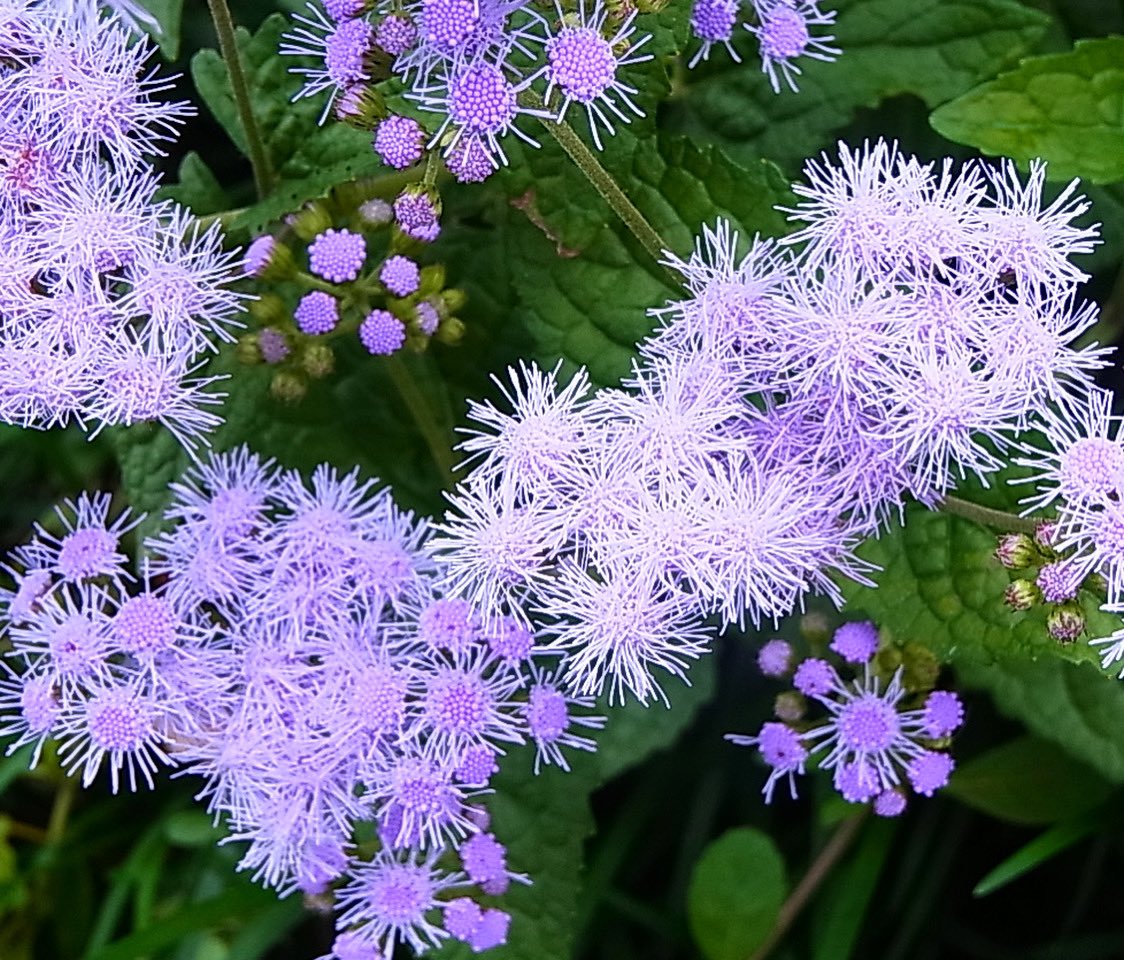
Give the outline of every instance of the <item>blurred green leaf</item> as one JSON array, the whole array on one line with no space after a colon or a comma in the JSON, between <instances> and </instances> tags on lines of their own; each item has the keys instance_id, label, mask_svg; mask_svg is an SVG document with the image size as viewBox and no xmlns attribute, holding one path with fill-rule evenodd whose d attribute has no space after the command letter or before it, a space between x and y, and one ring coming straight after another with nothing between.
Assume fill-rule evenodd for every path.
<instances>
[{"instance_id":1,"label":"blurred green leaf","mask_svg":"<svg viewBox=\"0 0 1124 960\"><path fill-rule=\"evenodd\" d=\"M766 939L776 922L787 890L784 862L771 837L755 829L744 827L727 832L707 847L696 865L688 893L688 916L692 932L704 956L710 960L746 960Z\"/></svg>"},{"instance_id":2,"label":"blurred green leaf","mask_svg":"<svg viewBox=\"0 0 1124 960\"><path fill-rule=\"evenodd\" d=\"M140 4L154 16L158 23L158 28L151 31L151 35L157 42L165 60L172 61L178 59L180 47L183 0L141 0Z\"/></svg>"},{"instance_id":3,"label":"blurred green leaf","mask_svg":"<svg viewBox=\"0 0 1124 960\"><path fill-rule=\"evenodd\" d=\"M1005 661L1000 664L965 662L957 666L961 685L986 689L1004 713L1023 722L1032 733L1054 743L1091 767L1113 784L1124 783L1124 742L1119 734L1124 727L1124 685L1089 665L1076 665L1043 659L1039 660Z\"/></svg>"},{"instance_id":4,"label":"blurred green leaf","mask_svg":"<svg viewBox=\"0 0 1124 960\"><path fill-rule=\"evenodd\" d=\"M947 788L947 792L973 807L997 818L1023 824L1044 824L1070 818L1103 802L1113 789L1096 771L1076 759L1056 744L1036 737L1025 736L1006 743L970 760L955 771Z\"/></svg>"},{"instance_id":5,"label":"blurred green leaf","mask_svg":"<svg viewBox=\"0 0 1124 960\"><path fill-rule=\"evenodd\" d=\"M813 920L812 960L849 960L869 911L881 872L891 851L893 842L899 831L900 821L875 818L865 826L853 855L833 870L816 898Z\"/></svg>"},{"instance_id":6,"label":"blurred green leaf","mask_svg":"<svg viewBox=\"0 0 1124 960\"><path fill-rule=\"evenodd\" d=\"M930 117L934 129L951 140L972 145L987 154L1007 156L1023 163L1039 157L1049 162L1048 175L1053 179L1081 178L1101 184L1124 179L1124 36L1078 41L1071 52L1027 58L1016 69L939 107Z\"/></svg>"},{"instance_id":7,"label":"blurred green leaf","mask_svg":"<svg viewBox=\"0 0 1124 960\"><path fill-rule=\"evenodd\" d=\"M984 897L1000 889L1082 840L1097 829L1099 822L1096 818L1086 817L1059 823L1044 832L987 873L977 884L973 890L975 896Z\"/></svg>"},{"instance_id":8,"label":"blurred green leaf","mask_svg":"<svg viewBox=\"0 0 1124 960\"><path fill-rule=\"evenodd\" d=\"M799 93L774 94L765 77L751 66L756 57L755 40L747 34L739 40L747 61L737 65L720 53L690 72L671 106L671 121L694 135L721 142L736 158L769 157L790 171L826 145L834 131L848 124L859 107L875 107L885 99L900 94L917 94L930 109L961 94L1015 63L1042 36L1050 19L1016 0L840 0L830 6L838 11L837 23L830 31L842 52L836 63L802 62Z\"/></svg>"}]
</instances>

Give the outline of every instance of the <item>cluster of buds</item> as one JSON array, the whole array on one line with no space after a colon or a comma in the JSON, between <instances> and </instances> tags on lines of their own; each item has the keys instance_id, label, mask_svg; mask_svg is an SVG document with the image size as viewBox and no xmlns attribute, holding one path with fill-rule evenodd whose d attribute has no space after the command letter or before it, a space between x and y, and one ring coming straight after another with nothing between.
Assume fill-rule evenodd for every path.
<instances>
[{"instance_id":1,"label":"cluster of buds","mask_svg":"<svg viewBox=\"0 0 1124 960\"><path fill-rule=\"evenodd\" d=\"M292 402L303 398L310 380L328 376L335 368L334 345L355 337L370 355L389 356L403 350L424 351L432 338L449 345L460 341L464 326L455 314L465 302L463 291L445 288L445 272L442 264L421 265L419 253L438 236L441 207L439 195L425 184L411 184L393 201L359 196L360 186L353 185L356 195L313 201L287 219L282 236L262 235L248 247L243 270L264 287L251 312L258 327L239 340L239 358L247 364L265 363L275 368L271 388L276 398Z\"/></svg>"},{"instance_id":2,"label":"cluster of buds","mask_svg":"<svg viewBox=\"0 0 1124 960\"><path fill-rule=\"evenodd\" d=\"M1096 588L1100 576L1094 573L1082 578L1074 576L1073 566L1066 556L1055 549L1057 526L1052 520L1039 523L1033 536L1023 533L1007 533L998 538L994 558L1005 568L1018 574L1005 591L1004 602L1016 611L1026 611L1040 605L1048 607L1047 631L1054 640L1067 645L1077 640L1086 631L1086 618L1078 601L1078 594L1083 587Z\"/></svg>"},{"instance_id":3,"label":"cluster of buds","mask_svg":"<svg viewBox=\"0 0 1124 960\"><path fill-rule=\"evenodd\" d=\"M928 796L946 785L955 765L948 751L951 736L963 722L963 705L953 691L934 689L940 668L932 653L919 645L884 645L876 626L869 620L844 623L831 633L828 647L798 661L793 645L782 639L770 640L759 651L758 667L765 676L791 679L793 689L780 693L775 702L775 720L766 722L756 736L729 734L726 738L737 745L756 747L771 770L763 791L768 803L779 780L786 779L795 797L795 779L810 764L832 771L834 788L848 803L869 803L876 814L892 818L904 812L909 794ZM821 647L823 638L816 636L812 645Z\"/></svg>"}]
</instances>

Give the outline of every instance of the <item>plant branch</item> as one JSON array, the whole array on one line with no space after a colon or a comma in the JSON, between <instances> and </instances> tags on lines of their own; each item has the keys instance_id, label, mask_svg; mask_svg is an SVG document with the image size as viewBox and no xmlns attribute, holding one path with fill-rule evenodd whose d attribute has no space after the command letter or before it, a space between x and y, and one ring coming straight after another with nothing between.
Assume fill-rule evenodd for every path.
<instances>
[{"instance_id":1,"label":"plant branch","mask_svg":"<svg viewBox=\"0 0 1124 960\"><path fill-rule=\"evenodd\" d=\"M540 121L547 131L551 135L654 261L665 269L676 287L681 286L681 278L664 263L663 256L669 247L602 165L598 159L565 121L556 121L547 116L540 116ZM545 104L537 94L528 90L519 95L530 106L539 110L545 110Z\"/></svg>"},{"instance_id":2,"label":"plant branch","mask_svg":"<svg viewBox=\"0 0 1124 960\"><path fill-rule=\"evenodd\" d=\"M273 170L257 123L253 113L252 104L237 46L234 25L226 0L208 0L209 5L221 52L227 67L235 102L246 138L258 199L263 199L269 194L273 181Z\"/></svg>"},{"instance_id":3,"label":"plant branch","mask_svg":"<svg viewBox=\"0 0 1124 960\"><path fill-rule=\"evenodd\" d=\"M793 891L781 906L776 923L766 939L750 956L748 960L763 960L778 944L816 891L855 839L867 816L867 809L842 821L828 842L815 858Z\"/></svg>"},{"instance_id":4,"label":"plant branch","mask_svg":"<svg viewBox=\"0 0 1124 960\"><path fill-rule=\"evenodd\" d=\"M979 524L1002 530L1022 532L1033 535L1037 530L1037 521L999 510L978 505L951 495L947 495L938 501L936 507L939 511L971 520Z\"/></svg>"},{"instance_id":5,"label":"plant branch","mask_svg":"<svg viewBox=\"0 0 1124 960\"><path fill-rule=\"evenodd\" d=\"M78 777L66 776L61 782L55 795L44 838L44 847L55 847L60 844L66 829L71 809L79 787Z\"/></svg>"}]
</instances>

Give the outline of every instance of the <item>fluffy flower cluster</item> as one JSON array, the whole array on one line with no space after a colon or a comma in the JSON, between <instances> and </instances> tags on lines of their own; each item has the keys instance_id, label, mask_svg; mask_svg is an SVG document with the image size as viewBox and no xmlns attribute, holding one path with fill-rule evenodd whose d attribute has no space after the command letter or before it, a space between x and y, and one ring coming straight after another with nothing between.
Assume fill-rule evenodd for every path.
<instances>
[{"instance_id":1,"label":"fluffy flower cluster","mask_svg":"<svg viewBox=\"0 0 1124 960\"><path fill-rule=\"evenodd\" d=\"M947 752L948 739L963 723L963 706L955 693L938 689L920 697L904 687L902 666L886 679L874 664L880 641L875 625L866 621L846 623L836 630L830 646L845 673L861 668L861 677L846 680L837 665L822 657L810 657L795 664L793 648L780 638L765 644L759 655L759 667L767 676L780 677L791 674L794 691L777 699L778 720L766 722L756 736L729 734L726 738L737 745L756 747L771 771L762 792L769 803L778 782L786 779L795 797L795 776L804 774L807 763L832 772L834 789L849 803L870 803L880 816L899 816L907 805L907 784L914 794L929 796L947 784L955 764ZM812 702L826 710L827 717L814 721L804 715ZM917 706L906 708L911 699Z\"/></svg>"},{"instance_id":2,"label":"fluffy flower cluster","mask_svg":"<svg viewBox=\"0 0 1124 960\"><path fill-rule=\"evenodd\" d=\"M793 92L797 91L796 79L802 72L796 61L803 57L830 62L842 51L830 45L834 37L829 35L813 36L813 29L834 24L835 12L821 10L818 0L695 0L690 17L691 32L700 44L689 62L689 68L708 58L714 46L723 46L735 62L740 62L740 56L733 43L739 23L757 39L761 66L775 92L780 93L782 80Z\"/></svg>"},{"instance_id":3,"label":"fluffy flower cluster","mask_svg":"<svg viewBox=\"0 0 1124 960\"><path fill-rule=\"evenodd\" d=\"M93 3L20 3L0 21L0 421L34 427L62 424L162 422L184 443L219 422L208 408L217 399L203 391L207 382L191 377L202 356L228 332L241 300L227 285L234 275L217 226L201 231L183 209L153 199L158 185L149 161L175 133L189 106L160 98L172 86L149 69L151 47L116 20L99 17Z\"/></svg>"},{"instance_id":4,"label":"fluffy flower cluster","mask_svg":"<svg viewBox=\"0 0 1124 960\"><path fill-rule=\"evenodd\" d=\"M13 746L56 739L64 768L89 782L107 765L113 785L149 783L160 765L177 765L205 779L200 795L236 839L249 844L240 865L270 886L316 894L335 887L341 937L338 957L389 955L400 941L421 952L452 934L480 950L504 941L508 914L478 902L481 893L497 898L515 879L482 802L501 753L517 744L533 744L536 763L568 767L564 749L592 750L596 744L580 732L602 726L587 700L569 697L536 659L534 637L515 621L483 623L472 604L436 592L439 569L424 550L427 529L370 482L320 466L309 483L242 450L216 457L174 485L167 530L149 541L144 576L130 576L120 540L136 523L125 516L110 522L108 496L85 497L59 511L59 531L43 531L14 554L3 620L16 663L0 686L0 732L16 737ZM358 827L380 841L373 857L359 855L352 832Z\"/></svg>"},{"instance_id":5,"label":"fluffy flower cluster","mask_svg":"<svg viewBox=\"0 0 1124 960\"><path fill-rule=\"evenodd\" d=\"M650 37L635 34L635 10L616 16L599 0L589 7L582 0L575 11L558 5L549 18L530 8L529 0L411 0L405 3L335 0L320 7L312 5L283 43L281 53L315 57L315 66L294 68L306 78L300 96L331 92L325 118L333 103L340 119L365 119L369 86L393 73L406 85L406 95L422 109L442 115L436 129L427 132L415 118L383 114L375 131L374 149L387 164L400 168L419 161L426 147L441 147L450 171L463 182L481 181L506 160L502 140L510 133L536 146L514 123L521 113L560 120L572 107L586 112L595 143L600 147L600 134L642 112L632 98L638 91L619 76L621 68L651 58L640 50ZM536 82L544 100L540 106L525 95Z\"/></svg>"},{"instance_id":6,"label":"fluffy flower cluster","mask_svg":"<svg viewBox=\"0 0 1124 960\"><path fill-rule=\"evenodd\" d=\"M998 454L1046 404L1090 390L1089 371L1102 363L1103 350L1070 346L1096 319L1096 307L1078 302L1074 288L1084 276L1068 259L1093 247L1096 229L1074 225L1088 206L1069 189L1044 206L1042 165L1035 165L1025 183L1013 167L922 163L882 142L809 163L791 219L801 226L781 244L757 238L744 256L727 224L705 232L693 257L669 262L684 275L691 296L657 311L659 324L626 386L590 394L584 372L560 389L555 374L528 368L512 375L506 412L482 402L469 410L479 429L462 444L474 464L440 537L451 587L491 611L525 617L555 647L567 650L566 679L580 693L629 690L642 699L655 692L652 667L677 673L707 645L702 619L717 613L721 624L785 616L813 589L836 596L830 571L862 577L850 546L877 531L910 495L930 505L966 474L985 477L1003 464Z\"/></svg>"}]
</instances>

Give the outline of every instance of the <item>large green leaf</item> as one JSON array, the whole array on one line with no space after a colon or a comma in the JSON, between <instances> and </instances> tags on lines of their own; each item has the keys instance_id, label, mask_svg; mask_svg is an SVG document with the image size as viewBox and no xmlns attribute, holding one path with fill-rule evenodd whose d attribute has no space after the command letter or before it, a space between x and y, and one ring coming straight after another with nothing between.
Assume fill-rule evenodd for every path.
<instances>
[{"instance_id":1,"label":"large green leaf","mask_svg":"<svg viewBox=\"0 0 1124 960\"><path fill-rule=\"evenodd\" d=\"M1008 156L1023 162L1039 157L1048 161L1050 178L1081 177L1098 184L1124 179L1124 36L1078 41L1072 52L1027 58L1015 70L981 86L938 108L930 117L933 127L946 138L975 146L987 154Z\"/></svg>"},{"instance_id":2,"label":"large green leaf","mask_svg":"<svg viewBox=\"0 0 1124 960\"><path fill-rule=\"evenodd\" d=\"M157 22L157 27L151 31L152 37L159 45L163 57L169 61L174 61L179 57L183 0L141 0L140 4L152 14Z\"/></svg>"},{"instance_id":3,"label":"large green leaf","mask_svg":"<svg viewBox=\"0 0 1124 960\"><path fill-rule=\"evenodd\" d=\"M859 107L875 107L886 98L901 94L916 94L931 108L957 96L1013 64L1034 45L1045 30L1049 18L1014 0L842 0L829 6L838 9L838 20L831 32L842 53L834 63L811 61L801 64L800 92L775 94L754 64L757 59L754 40L747 35L738 43L744 54L742 64L733 63L720 51L686 76L686 88L674 102L671 120L696 135L720 140L736 157L767 156L791 171L806 157L822 149L832 133L849 123Z\"/></svg>"},{"instance_id":4,"label":"large green leaf","mask_svg":"<svg viewBox=\"0 0 1124 960\"><path fill-rule=\"evenodd\" d=\"M1041 607L1018 613L1004 604L1003 594L1011 579L993 556L997 533L971 521L914 505L907 509L904 526L895 526L861 548L860 555L882 568L874 577L879 587L871 589L850 584L845 586L850 611L865 613L897 639L921 641L942 659L956 664L1039 659L1096 663L1096 654L1084 641L1062 646L1046 632L1046 610ZM1114 619L1098 611L1096 598L1083 592L1082 597L1091 636L1105 635L1116 628Z\"/></svg>"},{"instance_id":5,"label":"large green leaf","mask_svg":"<svg viewBox=\"0 0 1124 960\"><path fill-rule=\"evenodd\" d=\"M707 960L745 960L762 944L775 925L786 890L784 862L772 839L767 834L745 827L729 831L708 846L696 865L688 893L688 914L693 935Z\"/></svg>"},{"instance_id":6,"label":"large green leaf","mask_svg":"<svg viewBox=\"0 0 1124 960\"><path fill-rule=\"evenodd\" d=\"M973 759L956 770L948 786L948 792L973 807L1001 819L1024 824L1046 824L1065 819L1090 809L1103 801L1113 789L1097 772L1074 758L1053 743L1034 737L1022 737L997 747Z\"/></svg>"}]
</instances>

